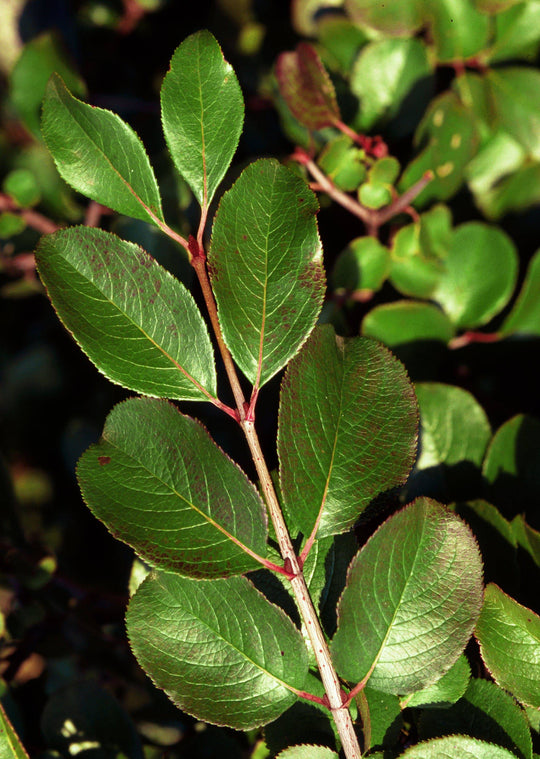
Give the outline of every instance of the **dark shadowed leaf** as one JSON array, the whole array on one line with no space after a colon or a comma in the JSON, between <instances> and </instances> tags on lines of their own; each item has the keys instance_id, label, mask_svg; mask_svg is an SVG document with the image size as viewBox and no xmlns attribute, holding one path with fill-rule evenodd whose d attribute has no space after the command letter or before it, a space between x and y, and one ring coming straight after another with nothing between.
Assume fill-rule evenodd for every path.
<instances>
[{"instance_id":1,"label":"dark shadowed leaf","mask_svg":"<svg viewBox=\"0 0 540 759\"><path fill-rule=\"evenodd\" d=\"M194 580L167 573L153 573L143 582L130 602L127 614L127 630L131 645L139 662L157 686L163 689L178 707L202 720L245 730L260 726L274 720L298 699L293 689L303 689L308 673L306 651L301 635L282 611L271 604L243 577L214 580Z\"/></svg>"},{"instance_id":2,"label":"dark shadowed leaf","mask_svg":"<svg viewBox=\"0 0 540 759\"><path fill-rule=\"evenodd\" d=\"M130 389L149 395L188 400L205 400L217 392L213 352L206 326L192 297L185 287L139 247L102 230L86 227L73 227L43 237L36 252L38 270L59 317L87 355L109 379Z\"/></svg>"},{"instance_id":3,"label":"dark shadowed leaf","mask_svg":"<svg viewBox=\"0 0 540 759\"><path fill-rule=\"evenodd\" d=\"M465 734L471 737L495 743L511 751L520 759L532 759L532 749L531 736L524 713L511 696L494 683L486 680L472 679L462 698L449 709L424 712L420 721L420 738L426 739L455 734Z\"/></svg>"},{"instance_id":4,"label":"dark shadowed leaf","mask_svg":"<svg viewBox=\"0 0 540 759\"><path fill-rule=\"evenodd\" d=\"M161 93L163 128L170 152L177 169L189 184L201 206L208 206L232 159L242 130L244 111L242 94L235 74L229 63L225 61L220 46L210 32L203 30L188 37L176 50L171 60L170 69L163 82Z\"/></svg>"},{"instance_id":5,"label":"dark shadowed leaf","mask_svg":"<svg viewBox=\"0 0 540 759\"><path fill-rule=\"evenodd\" d=\"M379 290L389 273L390 269L390 251L376 239L370 236L354 238L337 258L332 275L332 287L340 292L366 291L370 292Z\"/></svg>"},{"instance_id":6,"label":"dark shadowed leaf","mask_svg":"<svg viewBox=\"0 0 540 759\"><path fill-rule=\"evenodd\" d=\"M304 181L274 160L259 160L249 166L222 199L214 223L208 259L211 279L218 306L219 317L225 340L236 362L252 383L262 385L284 366L297 351L312 330L322 304L325 288L321 246L315 216L318 208L316 198Z\"/></svg>"},{"instance_id":7,"label":"dark shadowed leaf","mask_svg":"<svg viewBox=\"0 0 540 759\"><path fill-rule=\"evenodd\" d=\"M43 104L42 121L43 136L61 176L75 189L90 198L120 213L147 221L163 220L160 196L154 173L142 142L130 126L114 113L82 102L72 96L59 76L55 74L50 79Z\"/></svg>"},{"instance_id":8,"label":"dark shadowed leaf","mask_svg":"<svg viewBox=\"0 0 540 759\"><path fill-rule=\"evenodd\" d=\"M145 561L160 568L197 577L218 577L241 573L260 566L246 551L266 555L266 515L259 495L242 471L216 445L200 423L179 413L171 403L154 399L131 399L116 406L107 419L101 441L87 450L79 461L77 473L83 495L94 514L104 522L114 535L131 545Z\"/></svg>"},{"instance_id":9,"label":"dark shadowed leaf","mask_svg":"<svg viewBox=\"0 0 540 759\"><path fill-rule=\"evenodd\" d=\"M295 51L285 52L280 55L276 64L276 76L281 94L293 114L301 124L311 130L316 130L333 125L341 119L333 84L316 51L309 43L301 42Z\"/></svg>"},{"instance_id":10,"label":"dark shadowed leaf","mask_svg":"<svg viewBox=\"0 0 540 759\"><path fill-rule=\"evenodd\" d=\"M351 564L347 585L338 608L338 630L332 642L332 651L338 673L350 682L368 681L371 687L388 693L407 694L429 686L445 674L455 662L469 640L480 611L482 600L482 567L480 554L472 533L462 520L430 499L419 499L386 521L369 540Z\"/></svg>"},{"instance_id":11,"label":"dark shadowed leaf","mask_svg":"<svg viewBox=\"0 0 540 759\"><path fill-rule=\"evenodd\" d=\"M402 365L383 347L371 340L359 338L347 340L336 336L329 325L316 329L302 351L289 365L283 381L279 417L278 451L280 460L280 482L286 510L307 538L315 530L318 538L347 531L376 495L404 483L414 460L416 445L416 405L412 387Z\"/></svg>"},{"instance_id":12,"label":"dark shadowed leaf","mask_svg":"<svg viewBox=\"0 0 540 759\"><path fill-rule=\"evenodd\" d=\"M500 686L514 695L517 699L530 706L540 708L540 618L534 612L518 603L500 589L497 585L489 584L486 589L482 611L477 623L475 633L485 665L495 680Z\"/></svg>"}]
</instances>

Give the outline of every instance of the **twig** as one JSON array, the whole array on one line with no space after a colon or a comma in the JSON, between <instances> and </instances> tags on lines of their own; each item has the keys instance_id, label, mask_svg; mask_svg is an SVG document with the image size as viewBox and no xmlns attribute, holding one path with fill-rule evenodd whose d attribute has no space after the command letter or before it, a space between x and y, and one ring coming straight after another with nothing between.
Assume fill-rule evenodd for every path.
<instances>
[{"instance_id":1,"label":"twig","mask_svg":"<svg viewBox=\"0 0 540 759\"><path fill-rule=\"evenodd\" d=\"M31 209L20 209L8 194L0 193L0 211L6 211L21 216L25 221L28 226L43 234L48 234L58 230L61 227L47 217Z\"/></svg>"}]
</instances>

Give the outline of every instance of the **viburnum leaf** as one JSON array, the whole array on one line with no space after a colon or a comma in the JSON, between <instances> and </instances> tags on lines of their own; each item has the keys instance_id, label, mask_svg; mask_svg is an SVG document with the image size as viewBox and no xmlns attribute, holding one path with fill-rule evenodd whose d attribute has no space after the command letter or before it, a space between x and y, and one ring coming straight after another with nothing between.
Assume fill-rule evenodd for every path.
<instances>
[{"instance_id":1,"label":"viburnum leaf","mask_svg":"<svg viewBox=\"0 0 540 759\"><path fill-rule=\"evenodd\" d=\"M453 735L426 741L410 748L400 755L400 759L517 759L516 755L505 748L483 741L461 735Z\"/></svg>"},{"instance_id":2,"label":"viburnum leaf","mask_svg":"<svg viewBox=\"0 0 540 759\"><path fill-rule=\"evenodd\" d=\"M540 336L540 250L538 250L530 261L521 291L510 313L504 321L499 331L502 335L507 336L515 334L520 335Z\"/></svg>"},{"instance_id":3,"label":"viburnum leaf","mask_svg":"<svg viewBox=\"0 0 540 759\"><path fill-rule=\"evenodd\" d=\"M114 536L130 544L142 558L153 566L196 577L221 577L256 569L261 565L249 554L265 555L267 526L264 506L256 490L239 467L222 452L199 422L182 414L167 401L139 397L118 404L108 416L101 441L88 449L79 460L77 474L83 496L94 514L105 523Z\"/></svg>"},{"instance_id":4,"label":"viburnum leaf","mask_svg":"<svg viewBox=\"0 0 540 759\"><path fill-rule=\"evenodd\" d=\"M120 213L150 222L163 221L160 195L154 173L142 143L132 128L117 115L109 111L81 102L70 93L59 76L55 73L49 81L43 103L42 120L42 132L47 146L63 179L75 189L90 198Z\"/></svg>"},{"instance_id":5,"label":"viburnum leaf","mask_svg":"<svg viewBox=\"0 0 540 759\"><path fill-rule=\"evenodd\" d=\"M109 379L132 390L149 395L188 400L206 400L216 394L216 379L212 345L203 319L191 295L186 288L137 245L123 241L113 234L92 227L71 227L43 237L36 251L37 268L58 316L88 356Z\"/></svg>"},{"instance_id":6,"label":"viburnum leaf","mask_svg":"<svg viewBox=\"0 0 540 759\"><path fill-rule=\"evenodd\" d=\"M338 754L328 747L303 744L290 747L279 753L276 759L338 759Z\"/></svg>"},{"instance_id":7,"label":"viburnum leaf","mask_svg":"<svg viewBox=\"0 0 540 759\"><path fill-rule=\"evenodd\" d=\"M137 659L156 685L164 690L178 707L202 720L243 730L258 727L274 720L297 700L297 691L303 688L308 674L307 653L301 634L282 610L272 604L244 577L212 580L195 580L168 573L152 573L138 589L129 604L126 623L129 640Z\"/></svg>"},{"instance_id":8,"label":"viburnum leaf","mask_svg":"<svg viewBox=\"0 0 540 759\"><path fill-rule=\"evenodd\" d=\"M450 321L443 311L433 304L407 300L403 300L381 305L370 310L363 320L362 325L362 335L379 340L391 348L416 341L437 342L447 344L454 335L454 329Z\"/></svg>"},{"instance_id":9,"label":"viburnum leaf","mask_svg":"<svg viewBox=\"0 0 540 759\"><path fill-rule=\"evenodd\" d=\"M375 496L404 482L413 463L416 449L417 413L413 390L403 367L386 349L373 341L361 338L344 339L336 336L329 325L316 328L298 356L290 362L283 380L279 416L278 448L281 490L286 511L307 539L313 532L320 538L348 530Z\"/></svg>"},{"instance_id":10,"label":"viburnum leaf","mask_svg":"<svg viewBox=\"0 0 540 759\"><path fill-rule=\"evenodd\" d=\"M179 172L189 184L201 206L207 208L227 170L237 147L243 124L244 109L242 93L236 76L231 66L224 58L219 44L210 32L202 30L186 38L175 51L161 89L161 100L163 129L172 158Z\"/></svg>"},{"instance_id":11,"label":"viburnum leaf","mask_svg":"<svg viewBox=\"0 0 540 759\"><path fill-rule=\"evenodd\" d=\"M451 668L438 680L433 684L402 699L402 707L421 707L425 709L444 709L444 714L447 714L447 707L459 700L467 689L471 676L471 670L466 657L463 653Z\"/></svg>"},{"instance_id":12,"label":"viburnum leaf","mask_svg":"<svg viewBox=\"0 0 540 759\"><path fill-rule=\"evenodd\" d=\"M314 131L336 124L341 118L333 84L319 56L313 46L306 42L300 42L295 51L281 53L276 63L276 76L281 94L293 114L299 122L309 129Z\"/></svg>"},{"instance_id":13,"label":"viburnum leaf","mask_svg":"<svg viewBox=\"0 0 540 759\"><path fill-rule=\"evenodd\" d=\"M28 755L18 737L5 712L4 708L0 702L0 756L4 759L29 759Z\"/></svg>"},{"instance_id":14,"label":"viburnum leaf","mask_svg":"<svg viewBox=\"0 0 540 759\"><path fill-rule=\"evenodd\" d=\"M482 658L487 668L497 683L516 697L519 701L536 708L540 707L540 617L530 609L523 606L505 593L496 584L490 583L486 588L483 607L476 626L475 635L478 641Z\"/></svg>"},{"instance_id":15,"label":"viburnum leaf","mask_svg":"<svg viewBox=\"0 0 540 759\"><path fill-rule=\"evenodd\" d=\"M461 699L451 707L443 710L433 709L423 713L419 726L420 740L446 735L465 734L480 740L493 742L511 751L520 759L532 759L532 747L531 734L523 711L511 696L496 684L487 680L473 678L470 682Z\"/></svg>"},{"instance_id":16,"label":"viburnum leaf","mask_svg":"<svg viewBox=\"0 0 540 759\"><path fill-rule=\"evenodd\" d=\"M467 644L481 609L482 597L482 561L474 538L466 523L434 501L422 497L388 519L367 542L351 563L347 584L338 607L338 629L332 641L333 658L339 675L351 682L368 682L371 687L387 693L404 694L415 692L432 684L450 669Z\"/></svg>"},{"instance_id":17,"label":"viburnum leaf","mask_svg":"<svg viewBox=\"0 0 540 759\"><path fill-rule=\"evenodd\" d=\"M298 350L313 328L324 299L325 285L321 246L315 216L318 209L316 197L303 180L274 160L262 159L248 166L230 190L223 195L214 222L208 260L211 280L218 307L219 318L225 340L237 364L252 383L260 387L283 367Z\"/></svg>"}]
</instances>

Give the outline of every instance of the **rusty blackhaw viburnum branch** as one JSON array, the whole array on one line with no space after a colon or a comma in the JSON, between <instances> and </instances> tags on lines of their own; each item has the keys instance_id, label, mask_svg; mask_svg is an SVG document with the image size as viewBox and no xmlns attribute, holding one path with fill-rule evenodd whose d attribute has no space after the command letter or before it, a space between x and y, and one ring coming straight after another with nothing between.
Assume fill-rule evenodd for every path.
<instances>
[{"instance_id":1,"label":"rusty blackhaw viburnum branch","mask_svg":"<svg viewBox=\"0 0 540 759\"><path fill-rule=\"evenodd\" d=\"M437 681L453 666L468 642L480 610L482 587L479 551L466 524L434 501L419 499L389 518L359 552L352 531L358 519L383 494L403 484L415 461L418 421L416 397L405 369L384 346L363 338L343 339L328 325L317 325L325 295L325 277L317 222L318 200L303 178L271 158L249 164L221 199L214 217L208 218L212 201L235 153L243 123L243 98L235 75L210 32L198 32L177 48L161 89L162 122L170 155L202 209L198 230L187 238L172 229L164 219L158 185L141 141L118 116L75 99L56 75L49 83L43 107L43 136L63 178L97 203L154 225L186 250L200 286L210 327L187 288L138 246L92 226L71 227L43 237L36 252L39 273L60 318L98 369L113 381L138 394L112 408L100 439L83 454L76 469L81 492L93 513L136 552L148 572L129 603L126 626L130 644L140 665L180 708L202 720L243 730L275 725L301 699L322 708L333 747L353 759L372 748L370 707L383 694L412 693ZM257 474L258 488L197 420L180 412L170 401L208 401L241 427ZM270 472L256 428L263 386L284 370L277 416L277 474ZM412 189L375 214L336 189L305 153L297 155L324 191L345 201L373 229L413 200ZM216 344L234 398L231 406L220 399L214 350ZM278 581L283 608L266 596ZM408 605L421 593L422 609L412 615ZM246 398L241 372L252 390ZM334 609L328 622L322 607ZM439 599L446 599L442 621Z\"/></svg>"}]
</instances>

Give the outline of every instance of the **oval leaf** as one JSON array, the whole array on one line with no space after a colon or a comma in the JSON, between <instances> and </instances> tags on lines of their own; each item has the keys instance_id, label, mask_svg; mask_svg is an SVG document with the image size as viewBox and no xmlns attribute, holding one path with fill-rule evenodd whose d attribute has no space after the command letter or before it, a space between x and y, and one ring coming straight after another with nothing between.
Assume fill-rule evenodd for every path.
<instances>
[{"instance_id":1,"label":"oval leaf","mask_svg":"<svg viewBox=\"0 0 540 759\"><path fill-rule=\"evenodd\" d=\"M324 298L325 286L321 246L314 214L318 211L317 199L304 181L274 160L259 160L247 167L232 188L223 195L214 223L208 260L211 278L224 337L235 361L253 384L262 385L284 366L298 350L313 328Z\"/></svg>"},{"instance_id":2,"label":"oval leaf","mask_svg":"<svg viewBox=\"0 0 540 759\"><path fill-rule=\"evenodd\" d=\"M435 502L428 499L419 499L386 521L369 540L353 561L349 570L348 583L340 602L338 613L338 630L332 642L332 650L338 674L350 681L369 681L370 686L384 692L404 694L420 690L435 682L453 665L469 640L480 611L482 600L482 567L480 554L472 533L464 522Z\"/></svg>"},{"instance_id":3,"label":"oval leaf","mask_svg":"<svg viewBox=\"0 0 540 759\"><path fill-rule=\"evenodd\" d=\"M188 37L176 50L172 58L169 71L164 79L161 91L162 120L165 137L173 160L179 172L189 184L201 206L207 208L227 170L237 147L243 124L244 110L242 93L233 69L223 56L220 46L210 32L203 30Z\"/></svg>"},{"instance_id":4,"label":"oval leaf","mask_svg":"<svg viewBox=\"0 0 540 759\"><path fill-rule=\"evenodd\" d=\"M304 744L302 745L298 745L288 748L277 756L276 759L338 759L338 754L328 747Z\"/></svg>"},{"instance_id":5,"label":"oval leaf","mask_svg":"<svg viewBox=\"0 0 540 759\"><path fill-rule=\"evenodd\" d=\"M247 552L266 554L266 517L264 507L258 493L242 471L217 447L200 423L179 413L169 402L152 399L131 399L116 406L107 418L101 441L87 450L79 461L77 473L83 496L94 514L105 523L114 536L130 544L143 559L154 566L197 577L227 576L260 567Z\"/></svg>"},{"instance_id":6,"label":"oval leaf","mask_svg":"<svg viewBox=\"0 0 540 759\"><path fill-rule=\"evenodd\" d=\"M147 221L163 221L160 196L154 173L142 143L132 128L114 113L82 102L72 96L59 76L54 73L48 84L43 104L42 121L43 136L62 177L75 189L90 198L120 213Z\"/></svg>"},{"instance_id":7,"label":"oval leaf","mask_svg":"<svg viewBox=\"0 0 540 759\"><path fill-rule=\"evenodd\" d=\"M362 334L379 340L391 348L413 342L419 341L448 343L454 334L454 329L449 319L439 308L432 304L413 301L405 300L376 306L367 314L362 323Z\"/></svg>"},{"instance_id":8,"label":"oval leaf","mask_svg":"<svg viewBox=\"0 0 540 759\"><path fill-rule=\"evenodd\" d=\"M206 326L192 297L185 287L138 246L121 240L114 235L95 228L73 227L43 237L36 251L38 271L59 317L87 355L109 379L129 389L149 395L188 400L206 400L217 392L213 352Z\"/></svg>"},{"instance_id":9,"label":"oval leaf","mask_svg":"<svg viewBox=\"0 0 540 759\"><path fill-rule=\"evenodd\" d=\"M317 52L309 43L301 42L297 47L296 51L281 53L276 64L276 77L281 94L295 118L307 128L314 131L333 125L340 120L340 113L333 84Z\"/></svg>"},{"instance_id":10,"label":"oval leaf","mask_svg":"<svg viewBox=\"0 0 540 759\"><path fill-rule=\"evenodd\" d=\"M487 742L481 741L461 735L439 738L416 745L400 755L400 759L516 759L515 755L506 749Z\"/></svg>"},{"instance_id":11,"label":"oval leaf","mask_svg":"<svg viewBox=\"0 0 540 759\"><path fill-rule=\"evenodd\" d=\"M469 222L456 229L445 265L446 270L432 296L443 308L455 325L462 328L474 328L485 324L507 304L512 294L516 283L518 267L518 258L514 244L501 229L478 222Z\"/></svg>"},{"instance_id":12,"label":"oval leaf","mask_svg":"<svg viewBox=\"0 0 540 759\"><path fill-rule=\"evenodd\" d=\"M281 490L289 517L307 538L313 532L319 538L347 531L373 499L382 492L403 484L413 464L416 450L417 412L413 390L403 366L382 346L370 340L359 338L347 340L336 336L329 325L316 329L300 353L289 365L283 381L279 415L278 447Z\"/></svg>"},{"instance_id":13,"label":"oval leaf","mask_svg":"<svg viewBox=\"0 0 540 759\"><path fill-rule=\"evenodd\" d=\"M306 649L300 633L282 611L270 603L243 577L215 580L194 580L167 573L153 573L141 585L129 604L127 615L127 630L131 645L139 662L152 679L180 708L202 720L244 730L255 728L274 720L297 700L296 693L290 690L303 688L308 673Z\"/></svg>"},{"instance_id":14,"label":"oval leaf","mask_svg":"<svg viewBox=\"0 0 540 759\"><path fill-rule=\"evenodd\" d=\"M497 585L489 584L486 589L484 603L476 628L475 633L485 665L499 685L512 693L517 699L530 706L540 708L540 617L508 596Z\"/></svg>"},{"instance_id":15,"label":"oval leaf","mask_svg":"<svg viewBox=\"0 0 540 759\"><path fill-rule=\"evenodd\" d=\"M4 759L29 759L28 755L25 750L7 716L1 703L0 704L0 756Z\"/></svg>"},{"instance_id":16,"label":"oval leaf","mask_svg":"<svg viewBox=\"0 0 540 759\"><path fill-rule=\"evenodd\" d=\"M447 714L447 707L460 699L466 691L471 675L470 667L466 657L463 653L443 677L427 688L416 692L403 699L401 707L418 707L440 709L444 709L443 714ZM460 732L452 730L449 732Z\"/></svg>"}]
</instances>

